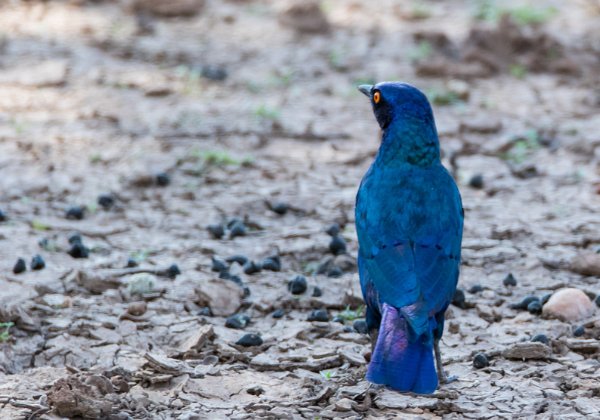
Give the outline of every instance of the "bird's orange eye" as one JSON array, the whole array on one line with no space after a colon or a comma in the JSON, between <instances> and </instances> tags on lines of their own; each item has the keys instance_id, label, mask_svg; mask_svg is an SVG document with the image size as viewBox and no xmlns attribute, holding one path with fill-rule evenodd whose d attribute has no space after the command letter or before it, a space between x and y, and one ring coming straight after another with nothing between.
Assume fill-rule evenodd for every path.
<instances>
[{"instance_id":1,"label":"bird's orange eye","mask_svg":"<svg viewBox=\"0 0 600 420\"><path fill-rule=\"evenodd\" d=\"M376 91L373 95L373 100L375 104L378 104L380 102L381 96L379 91Z\"/></svg>"}]
</instances>

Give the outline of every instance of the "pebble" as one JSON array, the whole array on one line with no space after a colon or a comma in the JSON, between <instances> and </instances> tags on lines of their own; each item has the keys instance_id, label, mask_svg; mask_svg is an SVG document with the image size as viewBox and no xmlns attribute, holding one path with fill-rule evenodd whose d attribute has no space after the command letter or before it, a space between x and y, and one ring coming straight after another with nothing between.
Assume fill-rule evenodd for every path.
<instances>
[{"instance_id":1,"label":"pebble","mask_svg":"<svg viewBox=\"0 0 600 420\"><path fill-rule=\"evenodd\" d=\"M236 314L227 318L225 324L226 327L234 329L244 329L248 324L250 320L250 317L244 314Z\"/></svg>"},{"instance_id":2,"label":"pebble","mask_svg":"<svg viewBox=\"0 0 600 420\"><path fill-rule=\"evenodd\" d=\"M275 202L277 203L273 203L270 205L270 209L275 213L279 215L285 215L289 209L289 205L287 203L281 202Z\"/></svg>"},{"instance_id":3,"label":"pebble","mask_svg":"<svg viewBox=\"0 0 600 420\"><path fill-rule=\"evenodd\" d=\"M8 218L5 212L0 209L0 222L5 222L9 219Z\"/></svg>"},{"instance_id":4,"label":"pebble","mask_svg":"<svg viewBox=\"0 0 600 420\"><path fill-rule=\"evenodd\" d=\"M550 345L550 342L548 338L545 334L537 334L530 340L533 342L540 342L546 345Z\"/></svg>"},{"instance_id":5,"label":"pebble","mask_svg":"<svg viewBox=\"0 0 600 420\"><path fill-rule=\"evenodd\" d=\"M279 256L276 255L265 258L261 263L262 269L267 270L269 270L275 272L279 272L281 269L281 261Z\"/></svg>"},{"instance_id":6,"label":"pebble","mask_svg":"<svg viewBox=\"0 0 600 420\"><path fill-rule=\"evenodd\" d=\"M32 258L30 265L32 270L40 270L44 268L45 266L45 262L42 256L38 254Z\"/></svg>"},{"instance_id":7,"label":"pebble","mask_svg":"<svg viewBox=\"0 0 600 420\"><path fill-rule=\"evenodd\" d=\"M466 301L465 294L463 290L459 288L457 288L455 293L452 299L452 304L462 309L466 309Z\"/></svg>"},{"instance_id":8,"label":"pebble","mask_svg":"<svg viewBox=\"0 0 600 420\"><path fill-rule=\"evenodd\" d=\"M544 316L556 318L569 322L578 321L592 316L595 310L594 304L584 292L575 288L565 288L554 293L543 307L543 312Z\"/></svg>"},{"instance_id":9,"label":"pebble","mask_svg":"<svg viewBox=\"0 0 600 420\"><path fill-rule=\"evenodd\" d=\"M474 294L478 293L484 290L482 286L477 284L477 285L472 286L468 291L469 293Z\"/></svg>"},{"instance_id":10,"label":"pebble","mask_svg":"<svg viewBox=\"0 0 600 420\"><path fill-rule=\"evenodd\" d=\"M105 210L110 210L113 206L115 202L115 199L113 195L109 193L110 194L102 194L98 196L97 201L98 205L99 205Z\"/></svg>"},{"instance_id":11,"label":"pebble","mask_svg":"<svg viewBox=\"0 0 600 420\"><path fill-rule=\"evenodd\" d=\"M258 335L253 333L248 333L250 334L246 334L239 339L236 343L238 345L246 347L257 346L259 346L263 344L263 342L262 338Z\"/></svg>"},{"instance_id":12,"label":"pebble","mask_svg":"<svg viewBox=\"0 0 600 420\"><path fill-rule=\"evenodd\" d=\"M595 302L596 306L600 307L600 295L598 295L595 300Z\"/></svg>"},{"instance_id":13,"label":"pebble","mask_svg":"<svg viewBox=\"0 0 600 420\"><path fill-rule=\"evenodd\" d=\"M225 261L231 264L232 263L237 263L242 266L246 264L249 260L246 256L242 255L233 255L233 256L226 258L226 260Z\"/></svg>"},{"instance_id":14,"label":"pebble","mask_svg":"<svg viewBox=\"0 0 600 420\"><path fill-rule=\"evenodd\" d=\"M84 258L88 258L89 256L89 249L81 242L74 242L68 252L68 254L72 257L77 259Z\"/></svg>"},{"instance_id":15,"label":"pebble","mask_svg":"<svg viewBox=\"0 0 600 420\"><path fill-rule=\"evenodd\" d=\"M177 276L181 274L181 271L177 264L173 264L169 266L167 270L167 277L171 279L175 279Z\"/></svg>"},{"instance_id":16,"label":"pebble","mask_svg":"<svg viewBox=\"0 0 600 420\"><path fill-rule=\"evenodd\" d=\"M19 257L13 268L13 273L15 274L19 274L26 271L26 263L24 259Z\"/></svg>"},{"instance_id":17,"label":"pebble","mask_svg":"<svg viewBox=\"0 0 600 420\"><path fill-rule=\"evenodd\" d=\"M152 292L154 290L155 282L155 277L148 273L136 273L131 276L127 282L127 286L128 290L131 295L141 295Z\"/></svg>"},{"instance_id":18,"label":"pebble","mask_svg":"<svg viewBox=\"0 0 600 420\"><path fill-rule=\"evenodd\" d=\"M228 270L229 266L226 261L223 260L217 257L213 256L212 259L212 268L211 266L212 271L216 272L220 272L220 273Z\"/></svg>"},{"instance_id":19,"label":"pebble","mask_svg":"<svg viewBox=\"0 0 600 420\"><path fill-rule=\"evenodd\" d=\"M251 294L250 288L248 286L244 286L243 289L243 297L245 298L250 296Z\"/></svg>"},{"instance_id":20,"label":"pebble","mask_svg":"<svg viewBox=\"0 0 600 420\"><path fill-rule=\"evenodd\" d=\"M483 175L481 174L475 174L470 178L469 182L469 186L475 189L482 189L484 186L484 182Z\"/></svg>"},{"instance_id":21,"label":"pebble","mask_svg":"<svg viewBox=\"0 0 600 420\"><path fill-rule=\"evenodd\" d=\"M260 272L262 268L261 266L253 261L248 261L243 265L243 270L245 274L250 275Z\"/></svg>"},{"instance_id":22,"label":"pebble","mask_svg":"<svg viewBox=\"0 0 600 420\"><path fill-rule=\"evenodd\" d=\"M340 255L346 253L346 243L344 239L342 237L338 236L333 236L329 244L329 249L332 254L336 255Z\"/></svg>"},{"instance_id":23,"label":"pebble","mask_svg":"<svg viewBox=\"0 0 600 420\"><path fill-rule=\"evenodd\" d=\"M535 301L530 302L527 307L528 312L535 315L538 315L542 313L542 306L539 300L535 300Z\"/></svg>"},{"instance_id":24,"label":"pebble","mask_svg":"<svg viewBox=\"0 0 600 420\"><path fill-rule=\"evenodd\" d=\"M337 236L340 232L340 227L338 223L334 223L327 228L326 231L327 234L333 237Z\"/></svg>"},{"instance_id":25,"label":"pebble","mask_svg":"<svg viewBox=\"0 0 600 420\"><path fill-rule=\"evenodd\" d=\"M336 315L333 319L332 321L335 322L342 324L346 323L344 317L340 316L341 315Z\"/></svg>"},{"instance_id":26,"label":"pebble","mask_svg":"<svg viewBox=\"0 0 600 420\"><path fill-rule=\"evenodd\" d=\"M299 275L291 279L288 283L288 290L293 294L300 294L304 293L307 289L307 281L305 277L300 275Z\"/></svg>"},{"instance_id":27,"label":"pebble","mask_svg":"<svg viewBox=\"0 0 600 420\"><path fill-rule=\"evenodd\" d=\"M368 332L367 324L365 320L363 319L358 319L353 322L353 327L355 331L361 334L367 334Z\"/></svg>"},{"instance_id":28,"label":"pebble","mask_svg":"<svg viewBox=\"0 0 600 420\"><path fill-rule=\"evenodd\" d=\"M585 329L583 325L580 325L573 330L573 336L576 337L580 337L584 335L585 333Z\"/></svg>"},{"instance_id":29,"label":"pebble","mask_svg":"<svg viewBox=\"0 0 600 420\"><path fill-rule=\"evenodd\" d=\"M126 268L134 268L138 266L138 261L132 258L128 258L126 265Z\"/></svg>"},{"instance_id":30,"label":"pebble","mask_svg":"<svg viewBox=\"0 0 600 420\"><path fill-rule=\"evenodd\" d=\"M276 319L280 319L281 318L285 315L285 311L282 309L277 309L272 313L272 317Z\"/></svg>"},{"instance_id":31,"label":"pebble","mask_svg":"<svg viewBox=\"0 0 600 420\"><path fill-rule=\"evenodd\" d=\"M81 206L72 206L67 209L65 215L66 218L72 220L81 220L84 218L85 212L85 207Z\"/></svg>"},{"instance_id":32,"label":"pebble","mask_svg":"<svg viewBox=\"0 0 600 420\"><path fill-rule=\"evenodd\" d=\"M137 302L133 302L129 303L127 310L127 313L134 316L140 316L144 314L147 310L147 305L145 301L139 301Z\"/></svg>"},{"instance_id":33,"label":"pebble","mask_svg":"<svg viewBox=\"0 0 600 420\"><path fill-rule=\"evenodd\" d=\"M322 295L322 290L317 286L315 286L313 290L312 297L321 297Z\"/></svg>"},{"instance_id":34,"label":"pebble","mask_svg":"<svg viewBox=\"0 0 600 420\"><path fill-rule=\"evenodd\" d=\"M164 187L169 185L171 181L170 177L167 173L163 172L156 174L155 179L158 186Z\"/></svg>"},{"instance_id":35,"label":"pebble","mask_svg":"<svg viewBox=\"0 0 600 420\"><path fill-rule=\"evenodd\" d=\"M480 352L475 355L473 359L473 366L477 369L481 369L489 366L489 361L487 355L484 353Z\"/></svg>"},{"instance_id":36,"label":"pebble","mask_svg":"<svg viewBox=\"0 0 600 420\"><path fill-rule=\"evenodd\" d=\"M513 287L517 285L517 281L515 277L514 277L512 273L509 273L503 280L503 285L508 287L509 286L513 286Z\"/></svg>"},{"instance_id":37,"label":"pebble","mask_svg":"<svg viewBox=\"0 0 600 420\"><path fill-rule=\"evenodd\" d=\"M509 307L512 309L523 310L527 309L530 304L531 303L535 301L539 302L539 298L529 295L531 296L527 296L520 301L520 302L515 304L511 304Z\"/></svg>"},{"instance_id":38,"label":"pebble","mask_svg":"<svg viewBox=\"0 0 600 420\"><path fill-rule=\"evenodd\" d=\"M229 238L232 239L239 236L245 236L247 232L245 224L241 221L237 221L231 225L230 228L229 234Z\"/></svg>"},{"instance_id":39,"label":"pebble","mask_svg":"<svg viewBox=\"0 0 600 420\"><path fill-rule=\"evenodd\" d=\"M313 310L308 317L307 321L328 322L329 320L329 315L326 309L318 309L317 310Z\"/></svg>"},{"instance_id":40,"label":"pebble","mask_svg":"<svg viewBox=\"0 0 600 420\"><path fill-rule=\"evenodd\" d=\"M224 236L225 232L225 230L222 224L213 224L206 227L209 233L213 239L220 239Z\"/></svg>"}]
</instances>

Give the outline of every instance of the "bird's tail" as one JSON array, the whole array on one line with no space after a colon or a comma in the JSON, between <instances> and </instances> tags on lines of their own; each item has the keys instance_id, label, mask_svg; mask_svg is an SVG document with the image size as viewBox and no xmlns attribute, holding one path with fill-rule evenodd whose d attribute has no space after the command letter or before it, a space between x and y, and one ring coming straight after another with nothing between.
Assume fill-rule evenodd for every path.
<instances>
[{"instance_id":1,"label":"bird's tail","mask_svg":"<svg viewBox=\"0 0 600 420\"><path fill-rule=\"evenodd\" d=\"M409 341L408 323L402 314L394 307L384 304L382 318L375 348L367 372L367 379L373 383L386 385L397 391L425 394L433 393L437 388L438 380L433 357L433 346L431 340L427 340L424 336Z\"/></svg>"}]
</instances>

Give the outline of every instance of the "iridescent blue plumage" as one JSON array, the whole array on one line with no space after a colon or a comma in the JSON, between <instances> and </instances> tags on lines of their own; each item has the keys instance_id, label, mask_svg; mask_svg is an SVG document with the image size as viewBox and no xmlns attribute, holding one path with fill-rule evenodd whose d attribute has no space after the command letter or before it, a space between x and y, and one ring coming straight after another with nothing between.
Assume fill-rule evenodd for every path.
<instances>
[{"instance_id":1,"label":"iridescent blue plumage","mask_svg":"<svg viewBox=\"0 0 600 420\"><path fill-rule=\"evenodd\" d=\"M356 203L356 225L359 244L359 271L362 290L367 306L367 323L373 338L377 337L367 375L370 381L387 385L394 389L422 393L431 393L436 389L439 376L445 375L438 362L438 375L433 362L433 351L443 332L444 313L454 294L458 280L463 223L463 213L460 195L453 178L441 164L438 138L431 108L424 94L410 85L401 83L381 83L375 86L361 86L360 90L371 98L375 116L383 131L381 146L374 162L362 180Z\"/></svg>"}]
</instances>

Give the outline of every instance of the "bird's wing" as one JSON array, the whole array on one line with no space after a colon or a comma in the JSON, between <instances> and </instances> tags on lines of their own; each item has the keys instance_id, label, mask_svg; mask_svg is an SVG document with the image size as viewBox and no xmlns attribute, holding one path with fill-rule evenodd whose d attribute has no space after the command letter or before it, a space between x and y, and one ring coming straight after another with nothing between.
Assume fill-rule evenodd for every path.
<instances>
[{"instance_id":1,"label":"bird's wing","mask_svg":"<svg viewBox=\"0 0 600 420\"><path fill-rule=\"evenodd\" d=\"M451 299L456 287L460 257L460 247L462 236L462 208L458 191L453 181L436 182L434 178L434 187L427 190L427 196L423 196L423 191L406 188L396 196L389 196L381 206L378 201L359 196L357 204L357 231L362 261L382 301L405 311L407 316L411 317L416 331L426 328L427 319L445 307Z\"/></svg>"}]
</instances>

